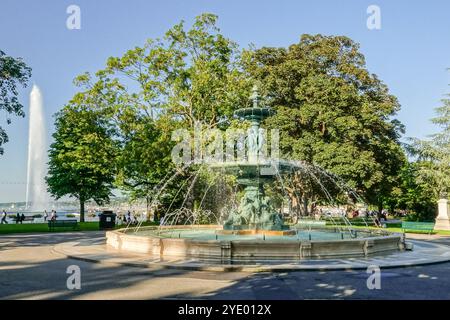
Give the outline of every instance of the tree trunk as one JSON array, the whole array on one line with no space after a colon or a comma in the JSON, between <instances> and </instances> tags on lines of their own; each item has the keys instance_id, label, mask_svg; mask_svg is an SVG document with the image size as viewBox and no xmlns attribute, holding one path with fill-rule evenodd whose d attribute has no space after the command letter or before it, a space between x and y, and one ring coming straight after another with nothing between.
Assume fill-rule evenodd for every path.
<instances>
[{"instance_id":1,"label":"tree trunk","mask_svg":"<svg viewBox=\"0 0 450 320\"><path fill-rule=\"evenodd\" d=\"M80 222L85 222L85 203L84 199L81 199L80 197Z\"/></svg>"},{"instance_id":2,"label":"tree trunk","mask_svg":"<svg viewBox=\"0 0 450 320\"><path fill-rule=\"evenodd\" d=\"M394 215L395 210L395 206L396 205L392 204L390 206L390 214Z\"/></svg>"},{"instance_id":3,"label":"tree trunk","mask_svg":"<svg viewBox=\"0 0 450 320\"><path fill-rule=\"evenodd\" d=\"M309 198L307 196L303 196L302 202L303 206L302 212L303 210L303 216L308 216L309 214L308 206L309 204Z\"/></svg>"},{"instance_id":4,"label":"tree trunk","mask_svg":"<svg viewBox=\"0 0 450 320\"><path fill-rule=\"evenodd\" d=\"M147 221L150 221L151 220L150 217L151 219L150 214L151 216L150 209L150 196L146 196L146 213L147 211L146 215Z\"/></svg>"},{"instance_id":5,"label":"tree trunk","mask_svg":"<svg viewBox=\"0 0 450 320\"><path fill-rule=\"evenodd\" d=\"M381 215L381 213L383 209L383 202L384 201L380 200L378 202L378 211Z\"/></svg>"},{"instance_id":6,"label":"tree trunk","mask_svg":"<svg viewBox=\"0 0 450 320\"><path fill-rule=\"evenodd\" d=\"M295 214L297 221L301 216L301 208L299 199L295 194L291 194L290 197L290 212Z\"/></svg>"}]
</instances>

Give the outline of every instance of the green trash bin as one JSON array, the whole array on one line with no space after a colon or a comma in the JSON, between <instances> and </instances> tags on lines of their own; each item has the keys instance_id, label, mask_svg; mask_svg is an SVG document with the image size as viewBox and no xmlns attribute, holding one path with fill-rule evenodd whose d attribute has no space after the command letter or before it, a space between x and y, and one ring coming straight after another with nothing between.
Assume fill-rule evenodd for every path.
<instances>
[{"instance_id":1,"label":"green trash bin","mask_svg":"<svg viewBox=\"0 0 450 320\"><path fill-rule=\"evenodd\" d=\"M101 230L105 230L114 229L115 226L116 214L112 212L114 211L103 211L99 216L99 229Z\"/></svg>"}]
</instances>

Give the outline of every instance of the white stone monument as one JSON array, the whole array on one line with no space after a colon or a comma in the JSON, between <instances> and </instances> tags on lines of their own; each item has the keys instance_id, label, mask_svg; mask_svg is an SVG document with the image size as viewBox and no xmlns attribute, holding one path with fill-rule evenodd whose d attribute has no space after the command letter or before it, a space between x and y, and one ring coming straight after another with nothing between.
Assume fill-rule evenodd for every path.
<instances>
[{"instance_id":1,"label":"white stone monument","mask_svg":"<svg viewBox=\"0 0 450 320\"><path fill-rule=\"evenodd\" d=\"M440 199L438 202L438 216L437 216L434 229L437 230L450 230L450 207L449 200L447 199Z\"/></svg>"}]
</instances>

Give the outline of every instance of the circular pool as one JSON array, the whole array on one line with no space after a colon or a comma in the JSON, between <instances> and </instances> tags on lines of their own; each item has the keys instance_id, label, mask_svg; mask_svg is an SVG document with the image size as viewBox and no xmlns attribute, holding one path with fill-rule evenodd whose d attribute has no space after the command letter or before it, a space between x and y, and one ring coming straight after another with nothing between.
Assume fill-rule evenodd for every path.
<instances>
[{"instance_id":1,"label":"circular pool","mask_svg":"<svg viewBox=\"0 0 450 320\"><path fill-rule=\"evenodd\" d=\"M117 250L142 253L161 258L166 257L177 257L213 260L229 264L241 262L280 260L298 260L315 258L362 257L377 253L404 250L405 239L403 234L385 232L381 230L357 230L333 228L315 228L307 229L291 227L292 233L284 235L275 235L264 232L255 232L251 234L221 234L222 227L215 225L189 225L183 226L143 227L136 229L132 228L108 231L106 235L108 245Z\"/></svg>"}]
</instances>

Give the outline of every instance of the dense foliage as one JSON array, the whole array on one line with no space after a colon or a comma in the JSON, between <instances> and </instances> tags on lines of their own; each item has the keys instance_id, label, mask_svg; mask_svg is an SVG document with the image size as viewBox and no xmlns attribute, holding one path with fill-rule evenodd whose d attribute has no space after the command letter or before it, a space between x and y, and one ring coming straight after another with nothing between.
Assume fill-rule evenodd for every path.
<instances>
[{"instance_id":1,"label":"dense foliage","mask_svg":"<svg viewBox=\"0 0 450 320\"><path fill-rule=\"evenodd\" d=\"M80 203L80 221L84 223L84 203L91 199L100 204L109 200L114 179L116 155L117 149L103 118L97 112L72 104L67 106L56 114L54 140L50 147L49 156L49 167L46 179L49 192L57 199L66 195L77 198Z\"/></svg>"},{"instance_id":2,"label":"dense foliage","mask_svg":"<svg viewBox=\"0 0 450 320\"><path fill-rule=\"evenodd\" d=\"M222 35L216 25L217 17L211 14L204 14L198 17L190 29L186 29L183 21L170 29L162 39L152 39L118 57L109 57L105 67L94 74L84 73L74 80L80 91L56 118L55 141L50 151L49 189L55 196L72 195L83 201L92 198L97 201L108 201L112 188L118 188L134 199L147 199L148 210L162 214L181 205L195 210L199 208L215 212L228 205L226 195L232 193L229 181L215 181L213 176L196 168L182 170L172 162L171 151L174 145L171 136L174 129L185 128L191 133L199 121L206 128L244 127L244 123L231 119L235 109L249 106L250 88L257 83L264 97L262 102L278 112L266 121L266 127L280 129L281 157L302 161L324 175L323 184L339 202L343 191L340 186L345 185L357 191L367 203L383 208L387 206L423 212L431 206L424 193L428 192L428 184L448 178L448 138L435 137L444 156L422 150L420 163L410 165L399 142L404 126L394 117L401 106L384 83L367 70L364 57L355 42L343 36L303 35L299 42L286 48L252 48L241 51L235 43ZM312 206L330 200L305 170L291 177L292 184L284 185L298 214L308 214ZM439 167L440 173L426 184L426 165ZM448 135L448 100L442 114L447 120L446 131ZM362 200L350 192L348 196L356 202Z\"/></svg>"},{"instance_id":3,"label":"dense foliage","mask_svg":"<svg viewBox=\"0 0 450 320\"><path fill-rule=\"evenodd\" d=\"M7 117L6 123L8 124L12 123L9 115L13 115L22 117L26 116L23 110L23 106L18 99L18 90L17 86L20 85L24 87L26 86L31 75L31 68L24 63L21 58L15 58L8 56L0 49L0 111L5 110ZM4 151L1 146L8 141L8 136L5 130L0 125L0 156Z\"/></svg>"},{"instance_id":4,"label":"dense foliage","mask_svg":"<svg viewBox=\"0 0 450 320\"><path fill-rule=\"evenodd\" d=\"M403 127L397 120L392 118L400 108L397 99L388 92L388 88L377 77L366 69L364 57L359 51L358 45L348 38L341 36L303 35L298 43L285 48L263 48L246 53L246 69L252 77L260 81L268 98L268 102L278 113L267 120L269 127L279 129L281 134L281 150L284 157L305 161L311 164L315 164L339 176L366 198L369 203L377 204L382 207L382 196L390 193L396 176L405 160L404 153L399 143L399 138L403 131ZM313 194L319 194L316 190L304 190L301 195L302 202L312 202ZM307 186L298 185L295 189L308 189Z\"/></svg>"},{"instance_id":5,"label":"dense foliage","mask_svg":"<svg viewBox=\"0 0 450 320\"><path fill-rule=\"evenodd\" d=\"M437 116L430 121L437 125L443 130L435 134L431 135L431 139L427 140L412 139L412 145L410 149L411 153L416 156L420 162L419 171L419 179L420 183L429 185L432 191L435 199L448 196L450 189L450 99L442 99L443 105L435 109Z\"/></svg>"}]
</instances>

